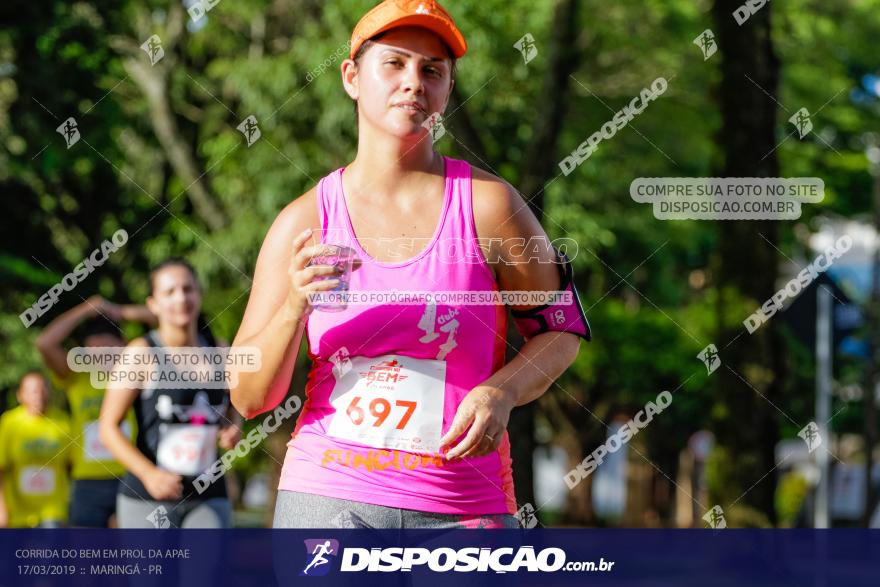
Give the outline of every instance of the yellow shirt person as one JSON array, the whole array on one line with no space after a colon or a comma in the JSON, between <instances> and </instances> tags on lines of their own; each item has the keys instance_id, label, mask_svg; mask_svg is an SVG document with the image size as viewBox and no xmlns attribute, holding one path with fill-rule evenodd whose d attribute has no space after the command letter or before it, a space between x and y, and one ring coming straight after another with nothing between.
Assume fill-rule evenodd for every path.
<instances>
[{"instance_id":1,"label":"yellow shirt person","mask_svg":"<svg viewBox=\"0 0 880 587\"><path fill-rule=\"evenodd\" d=\"M68 364L67 343L92 349L125 347L125 342L119 322L123 320L136 320L152 326L156 318L143 306L114 304L97 295L63 313L47 324L36 340L37 347L52 375L53 384L66 393L70 405L73 442L71 449L73 462L71 499L68 525L76 527L106 527L113 526L120 480L126 472L100 440L98 421L106 390L92 386L89 374L73 371ZM120 425L123 434L130 439L135 438L135 418L132 412Z\"/></svg>"},{"instance_id":2,"label":"yellow shirt person","mask_svg":"<svg viewBox=\"0 0 880 587\"><path fill-rule=\"evenodd\" d=\"M51 377L53 385L66 393L70 407L70 423L74 441L71 450L73 467L72 478L76 480L117 479L125 475L125 468L115 460L109 451L100 440L98 433L98 423L105 390L93 387L88 373L72 373L66 378L62 379L55 376ZM135 418L132 410L121 426L123 432L129 439L134 439Z\"/></svg>"},{"instance_id":3,"label":"yellow shirt person","mask_svg":"<svg viewBox=\"0 0 880 587\"><path fill-rule=\"evenodd\" d=\"M63 412L48 409L48 385L41 373L28 373L22 380L17 395L20 405L4 413L0 418L0 474L2 478L3 507L0 507L0 524L12 527L30 527L63 525L68 519L70 451L72 445L69 423Z\"/></svg>"}]
</instances>

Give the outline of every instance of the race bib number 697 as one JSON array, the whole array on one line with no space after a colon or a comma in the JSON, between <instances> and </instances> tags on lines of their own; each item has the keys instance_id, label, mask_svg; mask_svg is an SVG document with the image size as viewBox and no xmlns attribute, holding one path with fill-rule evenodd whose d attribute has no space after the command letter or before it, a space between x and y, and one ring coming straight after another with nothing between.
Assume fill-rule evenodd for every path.
<instances>
[{"instance_id":1,"label":"race bib number 697","mask_svg":"<svg viewBox=\"0 0 880 587\"><path fill-rule=\"evenodd\" d=\"M397 355L384 355L379 357L351 357L351 368L336 381L330 400L336 411L327 430L329 435L378 448L395 449L419 453L439 453L444 404L446 361L419 359Z\"/></svg>"}]
</instances>

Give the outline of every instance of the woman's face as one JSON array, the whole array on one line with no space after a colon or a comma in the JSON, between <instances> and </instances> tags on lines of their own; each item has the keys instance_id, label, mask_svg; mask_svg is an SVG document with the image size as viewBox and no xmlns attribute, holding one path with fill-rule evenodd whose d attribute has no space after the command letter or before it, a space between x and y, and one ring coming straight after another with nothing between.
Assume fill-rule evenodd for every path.
<instances>
[{"instance_id":1,"label":"woman's face","mask_svg":"<svg viewBox=\"0 0 880 587\"><path fill-rule=\"evenodd\" d=\"M391 30L374 43L362 56L358 68L350 66L343 69L348 93L358 101L359 113L374 125L400 137L420 136L428 130L423 124L433 113L444 113L452 89L451 68L452 63L444 44L438 36L425 29L416 27L399 27Z\"/></svg>"},{"instance_id":2,"label":"woman's face","mask_svg":"<svg viewBox=\"0 0 880 587\"><path fill-rule=\"evenodd\" d=\"M31 373L24 377L21 382L17 394L18 402L28 410L31 414L38 415L45 413L47 407L49 396L49 390L45 378L35 373Z\"/></svg>"},{"instance_id":3,"label":"woman's face","mask_svg":"<svg viewBox=\"0 0 880 587\"><path fill-rule=\"evenodd\" d=\"M186 327L197 320L200 311L201 299L199 287L192 274L185 266L172 265L159 270L153 277L153 292L147 300L147 306L157 317L160 323L165 323L182 328Z\"/></svg>"}]
</instances>

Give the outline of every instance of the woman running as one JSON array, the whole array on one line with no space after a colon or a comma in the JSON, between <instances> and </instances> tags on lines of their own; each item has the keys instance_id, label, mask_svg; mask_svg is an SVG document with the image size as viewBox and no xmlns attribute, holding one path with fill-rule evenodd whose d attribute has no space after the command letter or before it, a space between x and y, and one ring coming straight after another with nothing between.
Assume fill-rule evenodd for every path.
<instances>
[{"instance_id":1,"label":"woman running","mask_svg":"<svg viewBox=\"0 0 880 587\"><path fill-rule=\"evenodd\" d=\"M263 243L247 308L233 346L260 349L263 369L254 373L238 373L238 384L231 389L233 405L248 418L277 407L287 393L303 333L307 336L311 365L304 404L286 454L275 508L274 527L360 527L393 528L517 527L509 442L506 429L511 409L537 399L576 358L580 337L589 339L589 328L571 285L571 266L551 248L540 224L516 191L497 176L434 151L429 126L447 108L456 60L466 54L465 40L448 13L437 2L389 0L369 11L353 30L350 58L341 63L343 87L357 105L358 147L354 161L326 176L279 214ZM308 264L328 244L349 245L360 258L360 266L349 276L352 293L397 290L440 292L567 290L569 303L512 306L517 325L527 340L516 358L504 365L506 315L504 306L449 303L351 305L339 312L312 311L310 295L337 287L339 271L335 266ZM525 242L544 244L525 248Z\"/></svg>"},{"instance_id":2,"label":"woman running","mask_svg":"<svg viewBox=\"0 0 880 587\"><path fill-rule=\"evenodd\" d=\"M129 471L122 481L117 500L117 515L120 528L222 528L231 526L231 509L224 480L196 488L194 480L217 460L217 446L229 451L240 438L239 418L230 407L227 390L223 386L174 383L197 380L205 370L198 353L181 351L179 347L211 347L210 341L198 328L202 295L194 270L185 260L174 258L159 264L150 274L151 291L146 305L158 320L158 328L130 343L111 377L100 415L100 437L112 454ZM136 416L137 437L134 446L119 428L131 406ZM131 380L147 382L143 385L131 384Z\"/></svg>"}]
</instances>

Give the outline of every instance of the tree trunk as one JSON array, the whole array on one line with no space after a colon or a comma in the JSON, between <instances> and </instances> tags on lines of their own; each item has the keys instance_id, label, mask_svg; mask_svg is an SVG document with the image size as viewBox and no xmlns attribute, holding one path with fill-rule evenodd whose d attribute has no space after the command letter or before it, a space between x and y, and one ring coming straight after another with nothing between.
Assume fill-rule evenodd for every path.
<instances>
[{"instance_id":1,"label":"tree trunk","mask_svg":"<svg viewBox=\"0 0 880 587\"><path fill-rule=\"evenodd\" d=\"M535 136L525 151L526 155L519 165L523 172L518 182L521 192L539 221L543 219L544 187L558 173L557 162L558 144L562 122L565 116L567 97L571 76L578 64L576 43L579 0L562 0L556 3L552 37L553 43L547 50L548 61L541 95L546 98L538 112L538 117L534 124ZM537 508L541 505L535 503L532 459L536 446L534 435L537 402L531 402L512 411L509 425L512 459L514 463L514 482L518 504L531 503ZM508 339L518 352L523 339L510 327ZM548 394L557 391L552 384Z\"/></svg>"},{"instance_id":2,"label":"tree trunk","mask_svg":"<svg viewBox=\"0 0 880 587\"><path fill-rule=\"evenodd\" d=\"M577 41L580 0L562 0L556 5L551 38L555 41L547 50L548 64L543 82L541 106L537 109L538 117L533 125L534 135L526 149L524 158L521 163L522 175L520 179L520 188L538 219L542 219L544 203L544 190L548 182L559 174L558 143L567 108L567 100L571 83L571 76L576 70L580 60Z\"/></svg>"},{"instance_id":3,"label":"tree trunk","mask_svg":"<svg viewBox=\"0 0 880 587\"><path fill-rule=\"evenodd\" d=\"M776 290L778 225L776 221L720 221L719 269L720 313L720 336L716 342L723 364L714 375L720 400L729 415L715 422L716 436L720 446L728 451L734 465L724 482L735 500L766 515L772 524L776 518L774 505L775 477L771 472L775 465L774 449L779 437L777 415L771 401L778 405L785 377L781 342L775 320L770 320L751 335L744 332L741 323L745 316L733 315L741 306L732 302L731 290L758 306ZM774 53L771 32L772 4L767 4L740 26L732 15L742 0L716 0L713 7L720 57L721 79L718 98L723 123L718 139L723 157L719 175L725 177L777 177L779 172L776 154L777 102L779 63ZM726 347L739 334L739 339Z\"/></svg>"}]
</instances>

